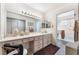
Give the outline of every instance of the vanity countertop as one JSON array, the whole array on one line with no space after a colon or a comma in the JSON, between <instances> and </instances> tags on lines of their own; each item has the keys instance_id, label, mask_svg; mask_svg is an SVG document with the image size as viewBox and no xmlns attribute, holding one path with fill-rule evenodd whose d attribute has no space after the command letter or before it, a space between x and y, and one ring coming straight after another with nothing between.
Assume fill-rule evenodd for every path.
<instances>
[{"instance_id":1,"label":"vanity countertop","mask_svg":"<svg viewBox=\"0 0 79 59\"><path fill-rule=\"evenodd\" d=\"M33 33L29 33L31 34L21 36L11 37L7 37L0 40L0 42L10 41L13 40L17 40L27 38L38 36L42 35L51 34L53 33L39 33L35 32Z\"/></svg>"}]
</instances>

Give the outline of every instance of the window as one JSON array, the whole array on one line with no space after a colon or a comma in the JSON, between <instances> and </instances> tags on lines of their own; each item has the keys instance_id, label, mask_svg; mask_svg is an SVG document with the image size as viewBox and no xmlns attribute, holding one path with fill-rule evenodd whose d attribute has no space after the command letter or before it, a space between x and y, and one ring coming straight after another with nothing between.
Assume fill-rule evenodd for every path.
<instances>
[{"instance_id":1,"label":"window","mask_svg":"<svg viewBox=\"0 0 79 59\"><path fill-rule=\"evenodd\" d=\"M75 21L75 14L74 10L73 10L63 13L57 15L57 39L62 39L60 38L61 36L61 31L64 30L66 35L65 36L65 37L66 42L68 37L68 40L71 39L73 39L74 35L74 31L73 30L75 22L74 19ZM68 31L69 31L69 32L68 33ZM72 33L72 34L71 35L71 33ZM72 36L69 36L70 35Z\"/></svg>"},{"instance_id":2,"label":"window","mask_svg":"<svg viewBox=\"0 0 79 59\"><path fill-rule=\"evenodd\" d=\"M60 13L62 14L57 15L57 31L61 26L62 25L67 25L69 20L70 21L71 21L75 19L75 15L74 10L69 11L64 13Z\"/></svg>"}]
</instances>

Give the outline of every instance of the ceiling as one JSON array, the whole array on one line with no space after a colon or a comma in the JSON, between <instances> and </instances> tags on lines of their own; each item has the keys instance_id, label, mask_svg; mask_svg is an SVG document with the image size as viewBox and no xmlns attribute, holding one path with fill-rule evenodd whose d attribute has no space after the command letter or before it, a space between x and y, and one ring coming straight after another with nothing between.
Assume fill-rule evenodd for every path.
<instances>
[{"instance_id":1,"label":"ceiling","mask_svg":"<svg viewBox=\"0 0 79 59\"><path fill-rule=\"evenodd\" d=\"M52 9L52 10L56 10L56 9L61 7L67 4L68 3L28 3L27 5L31 6L31 7L36 9L42 12L46 12Z\"/></svg>"}]
</instances>

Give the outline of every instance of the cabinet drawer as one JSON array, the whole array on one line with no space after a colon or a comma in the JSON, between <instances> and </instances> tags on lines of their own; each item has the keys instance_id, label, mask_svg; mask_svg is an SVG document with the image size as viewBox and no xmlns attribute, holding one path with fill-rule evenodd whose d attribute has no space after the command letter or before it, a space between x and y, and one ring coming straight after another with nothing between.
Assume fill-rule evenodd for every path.
<instances>
[{"instance_id":1,"label":"cabinet drawer","mask_svg":"<svg viewBox=\"0 0 79 59\"><path fill-rule=\"evenodd\" d=\"M42 36L40 36L39 39L42 40Z\"/></svg>"},{"instance_id":2,"label":"cabinet drawer","mask_svg":"<svg viewBox=\"0 0 79 59\"><path fill-rule=\"evenodd\" d=\"M38 40L38 37L35 37L35 41Z\"/></svg>"},{"instance_id":3,"label":"cabinet drawer","mask_svg":"<svg viewBox=\"0 0 79 59\"><path fill-rule=\"evenodd\" d=\"M16 40L17 44L22 44L23 43L22 40L18 40L17 42Z\"/></svg>"},{"instance_id":4,"label":"cabinet drawer","mask_svg":"<svg viewBox=\"0 0 79 59\"><path fill-rule=\"evenodd\" d=\"M29 39L23 39L23 43L28 42Z\"/></svg>"},{"instance_id":5,"label":"cabinet drawer","mask_svg":"<svg viewBox=\"0 0 79 59\"><path fill-rule=\"evenodd\" d=\"M34 38L26 38L28 39L23 39L23 41L24 43L34 40Z\"/></svg>"},{"instance_id":6,"label":"cabinet drawer","mask_svg":"<svg viewBox=\"0 0 79 59\"><path fill-rule=\"evenodd\" d=\"M47 42L48 41L47 37L46 39L43 39L43 42Z\"/></svg>"},{"instance_id":7,"label":"cabinet drawer","mask_svg":"<svg viewBox=\"0 0 79 59\"><path fill-rule=\"evenodd\" d=\"M42 49L42 44L40 45L38 45L39 50Z\"/></svg>"},{"instance_id":8,"label":"cabinet drawer","mask_svg":"<svg viewBox=\"0 0 79 59\"><path fill-rule=\"evenodd\" d=\"M22 40L14 40L16 41L11 41L5 42L2 44L8 44L13 45L22 44Z\"/></svg>"},{"instance_id":9,"label":"cabinet drawer","mask_svg":"<svg viewBox=\"0 0 79 59\"><path fill-rule=\"evenodd\" d=\"M34 40L34 36L33 38L29 38L28 42L29 41L33 41Z\"/></svg>"},{"instance_id":10,"label":"cabinet drawer","mask_svg":"<svg viewBox=\"0 0 79 59\"><path fill-rule=\"evenodd\" d=\"M15 45L22 44L22 40L18 40L14 41L11 41L10 44Z\"/></svg>"},{"instance_id":11,"label":"cabinet drawer","mask_svg":"<svg viewBox=\"0 0 79 59\"><path fill-rule=\"evenodd\" d=\"M39 37L35 37L35 40L42 40L42 36L37 36Z\"/></svg>"},{"instance_id":12,"label":"cabinet drawer","mask_svg":"<svg viewBox=\"0 0 79 59\"><path fill-rule=\"evenodd\" d=\"M47 39L48 37L47 36L43 36L43 39Z\"/></svg>"},{"instance_id":13,"label":"cabinet drawer","mask_svg":"<svg viewBox=\"0 0 79 59\"><path fill-rule=\"evenodd\" d=\"M42 42L34 44L35 48L37 46L39 46L41 45L42 47Z\"/></svg>"}]
</instances>

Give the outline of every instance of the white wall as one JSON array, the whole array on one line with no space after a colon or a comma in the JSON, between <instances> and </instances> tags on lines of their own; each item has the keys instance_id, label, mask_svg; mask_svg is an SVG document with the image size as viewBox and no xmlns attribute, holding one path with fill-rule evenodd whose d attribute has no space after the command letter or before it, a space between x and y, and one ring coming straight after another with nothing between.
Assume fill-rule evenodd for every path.
<instances>
[{"instance_id":1,"label":"white wall","mask_svg":"<svg viewBox=\"0 0 79 59\"><path fill-rule=\"evenodd\" d=\"M1 2L0 4L0 16L1 14Z\"/></svg>"},{"instance_id":2,"label":"white wall","mask_svg":"<svg viewBox=\"0 0 79 59\"><path fill-rule=\"evenodd\" d=\"M0 29L1 27L1 3L0 5ZM0 40L1 38L1 28L0 30Z\"/></svg>"},{"instance_id":3,"label":"white wall","mask_svg":"<svg viewBox=\"0 0 79 59\"><path fill-rule=\"evenodd\" d=\"M45 18L46 20L50 20L52 22L53 26L52 31L55 43L58 45L61 43L60 41L56 39L56 15L64 12L69 11L74 9L76 14L76 20L78 20L78 4L76 3L77 4L72 3L71 5L71 3L66 5L62 7L61 7L58 9L52 11L52 9L47 12L46 14L45 12ZM60 42L60 43L59 44L59 42Z\"/></svg>"},{"instance_id":4,"label":"white wall","mask_svg":"<svg viewBox=\"0 0 79 59\"><path fill-rule=\"evenodd\" d=\"M40 17L41 18L42 18L42 14L44 13L38 11L38 10L35 9L23 3L6 3L6 9L9 11L16 12L14 13L19 13L23 10L24 11L29 12L35 15Z\"/></svg>"},{"instance_id":5,"label":"white wall","mask_svg":"<svg viewBox=\"0 0 79 59\"><path fill-rule=\"evenodd\" d=\"M6 27L6 11L5 4L3 3L1 3L1 38L3 38L5 33Z\"/></svg>"}]
</instances>

